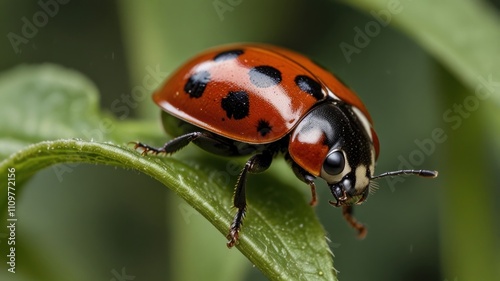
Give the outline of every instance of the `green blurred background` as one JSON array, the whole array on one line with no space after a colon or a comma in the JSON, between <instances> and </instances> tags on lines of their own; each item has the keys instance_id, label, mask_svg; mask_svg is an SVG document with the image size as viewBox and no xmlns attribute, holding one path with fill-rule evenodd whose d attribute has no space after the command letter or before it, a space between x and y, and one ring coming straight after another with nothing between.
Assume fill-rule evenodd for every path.
<instances>
[{"instance_id":1,"label":"green blurred background","mask_svg":"<svg viewBox=\"0 0 500 281\"><path fill-rule=\"evenodd\" d=\"M6 36L10 31L22 35L23 17L30 19L43 8L34 1L1 1L0 6L0 35L0 72L21 64L56 63L83 73L95 83L101 94L101 108L121 118L148 118L160 130L158 110L149 99L131 107L131 112L118 111L115 106L137 86L141 86L150 69L161 69L162 75L170 72L199 51L220 44L236 42L263 42L280 45L303 53L330 69L359 94L372 114L381 144L377 172L394 170L419 149L415 141L431 138L433 130L441 127L449 138L444 143L436 143L434 148L415 168L437 169L441 172L439 179L404 178L404 182L392 185L386 180L379 181L380 189L362 206L356 209L356 216L368 226L369 236L361 242L342 219L340 211L326 204L331 195L322 182L318 189L320 205L315 209L328 234L340 280L467 280L459 266L464 261L479 271L477 276L498 277L500 241L499 204L494 202L499 196L499 149L489 132L499 130L483 122L484 118L500 118L475 111L456 131L441 117L453 104L462 102L467 92L447 70L406 35L391 25L385 27L348 61L339 47L342 42L353 44L357 26L363 28L374 17L337 1L188 0L184 1L74 1L58 5L58 11L24 43L14 47ZM225 238L164 186L137 172L106 167L80 164L46 169L35 176L27 185L18 203L18 214L22 220L17 231L19 275L7 274L1 264L0 280L117 280L126 273L128 280L265 280L264 276L235 249L229 250L224 246ZM492 9L498 9L500 1L490 1ZM187 152L198 153L198 148L189 147ZM308 197L308 187L298 185ZM283 170L286 178L293 172Z\"/></svg>"}]
</instances>

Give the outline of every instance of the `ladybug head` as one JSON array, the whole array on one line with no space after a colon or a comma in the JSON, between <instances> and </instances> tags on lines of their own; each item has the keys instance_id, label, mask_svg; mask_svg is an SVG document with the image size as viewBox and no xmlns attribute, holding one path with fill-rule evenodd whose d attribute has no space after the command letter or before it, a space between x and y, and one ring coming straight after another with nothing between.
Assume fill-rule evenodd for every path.
<instances>
[{"instance_id":1,"label":"ladybug head","mask_svg":"<svg viewBox=\"0 0 500 281\"><path fill-rule=\"evenodd\" d=\"M351 167L345 164L346 160L345 152L335 149L333 149L327 156L322 166L321 177L329 182L329 187L336 201L328 201L333 205L337 207L345 205L361 204L367 197L370 192L372 184L372 180L388 176L394 176L406 174L411 174L431 178L437 177L438 173L437 171L425 170L401 170L386 172L376 176L372 176L373 166L367 169L363 164L357 166L355 171L353 172ZM338 176L344 174L340 180L330 183L327 179Z\"/></svg>"},{"instance_id":2,"label":"ladybug head","mask_svg":"<svg viewBox=\"0 0 500 281\"><path fill-rule=\"evenodd\" d=\"M289 152L292 159L302 168L312 175L321 177L327 182L335 199L331 204L337 206L359 204L365 200L369 193L370 181L373 175L376 155L372 139L369 134L370 126L368 120L359 112L354 111L351 106L339 101L329 101L318 105L309 112L299 123L290 136Z\"/></svg>"},{"instance_id":3,"label":"ladybug head","mask_svg":"<svg viewBox=\"0 0 500 281\"><path fill-rule=\"evenodd\" d=\"M296 164L309 173L314 176L323 178L327 183L335 200L329 203L337 207L360 204L365 201L369 193L372 180L387 176L394 176L402 174L414 174L426 177L436 177L438 172L423 170L403 170L384 173L377 176L373 176L377 150L376 146L378 144L370 123L362 112L351 106L339 101L326 101L313 108L299 123L295 129L291 132L288 151L290 156Z\"/></svg>"}]
</instances>

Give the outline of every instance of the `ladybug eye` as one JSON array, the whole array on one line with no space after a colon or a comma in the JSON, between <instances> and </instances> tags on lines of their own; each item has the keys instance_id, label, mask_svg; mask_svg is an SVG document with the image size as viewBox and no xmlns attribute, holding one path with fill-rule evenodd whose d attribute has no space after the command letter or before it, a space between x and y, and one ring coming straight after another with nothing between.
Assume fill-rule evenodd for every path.
<instances>
[{"instance_id":1,"label":"ladybug eye","mask_svg":"<svg viewBox=\"0 0 500 281\"><path fill-rule=\"evenodd\" d=\"M330 175L337 175L341 173L344 169L345 165L345 161L344 154L340 151L334 151L327 156L324 162L323 167L324 171Z\"/></svg>"}]
</instances>

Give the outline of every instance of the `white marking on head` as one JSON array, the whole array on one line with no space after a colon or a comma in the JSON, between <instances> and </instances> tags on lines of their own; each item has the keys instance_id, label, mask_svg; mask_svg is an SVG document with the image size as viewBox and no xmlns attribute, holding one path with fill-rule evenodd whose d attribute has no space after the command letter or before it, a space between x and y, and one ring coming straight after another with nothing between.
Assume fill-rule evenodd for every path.
<instances>
[{"instance_id":1,"label":"white marking on head","mask_svg":"<svg viewBox=\"0 0 500 281\"><path fill-rule=\"evenodd\" d=\"M372 127L371 124L365 115L363 114L361 110L354 106L351 106L352 109L356 115L363 126L367 134L370 138L370 139L373 143L373 139L371 127Z\"/></svg>"},{"instance_id":2,"label":"white marking on head","mask_svg":"<svg viewBox=\"0 0 500 281\"><path fill-rule=\"evenodd\" d=\"M370 153L371 151L371 163L369 167L370 171L370 177L371 179L374 175L374 169L375 169L374 167L376 162L375 157L375 150L372 144L371 148Z\"/></svg>"},{"instance_id":3,"label":"white marking on head","mask_svg":"<svg viewBox=\"0 0 500 281\"><path fill-rule=\"evenodd\" d=\"M328 92L327 95L335 100L341 100L339 97L334 94L331 90L327 89Z\"/></svg>"},{"instance_id":4,"label":"white marking on head","mask_svg":"<svg viewBox=\"0 0 500 281\"><path fill-rule=\"evenodd\" d=\"M370 178L367 177L367 167L364 165L359 165L356 169L355 171L356 181L355 189L358 191L362 191L369 186Z\"/></svg>"}]
</instances>

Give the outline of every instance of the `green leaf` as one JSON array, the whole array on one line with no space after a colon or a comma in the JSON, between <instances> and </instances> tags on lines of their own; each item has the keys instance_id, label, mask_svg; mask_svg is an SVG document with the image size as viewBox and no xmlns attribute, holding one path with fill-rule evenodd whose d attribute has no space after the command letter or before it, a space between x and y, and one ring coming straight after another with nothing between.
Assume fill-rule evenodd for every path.
<instances>
[{"instance_id":1,"label":"green leaf","mask_svg":"<svg viewBox=\"0 0 500 281\"><path fill-rule=\"evenodd\" d=\"M0 177L6 179L10 167L15 169L17 184L22 183L39 170L54 164L74 162L107 165L137 170L154 178L175 192L202 215L223 234L226 235L234 213L232 206L233 183L214 180L211 174L221 172L213 167L201 171L197 166L171 157L144 157L123 143L128 138L152 138L136 123L120 123L113 118L99 112L97 108L97 91L89 81L75 72L52 65L30 67L24 66L4 74L0 79L0 111L3 117L0 126L8 128L0 134L0 142L14 144L4 151L17 150L0 163ZM336 273L333 267L332 255L326 242L324 230L301 192L268 175L260 176L258 188L253 188L248 193L249 208L237 248L272 280L336 280ZM7 197L7 186L3 180L0 190L0 206L6 211ZM20 113L11 118L5 109L15 107ZM16 194L22 191L22 186L16 186ZM32 141L37 143L24 146Z\"/></svg>"},{"instance_id":2,"label":"green leaf","mask_svg":"<svg viewBox=\"0 0 500 281\"><path fill-rule=\"evenodd\" d=\"M425 0L413 1L409 0L403 1L371 0L351 0L344 3L358 7L373 16L375 14L389 24L399 27L444 65L450 72L455 74L465 85L474 90L482 83L482 79L496 82L488 88L493 93L492 97L496 104L500 105L500 39L500 18L496 10L484 1L463 1L445 0L439 1Z\"/></svg>"},{"instance_id":3,"label":"green leaf","mask_svg":"<svg viewBox=\"0 0 500 281\"><path fill-rule=\"evenodd\" d=\"M91 82L74 71L61 71L59 67L48 64L42 67L31 67L23 65L3 74L0 78L0 103L2 107L0 114L2 133L0 141L0 156L4 158L18 149L36 141L65 137L75 137L73 132L85 132L97 127L98 117L97 111L98 107L97 90ZM64 77L57 76L62 72Z\"/></svg>"}]
</instances>

